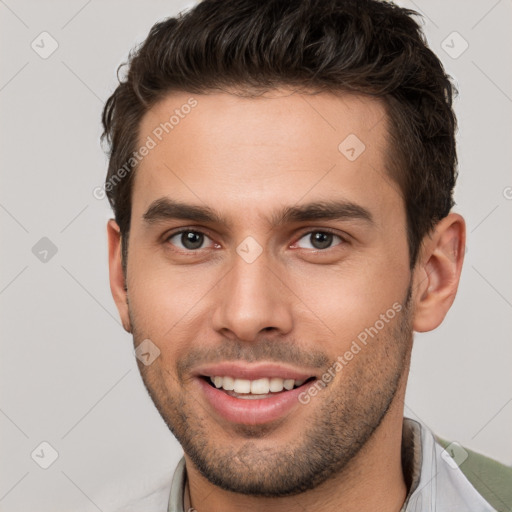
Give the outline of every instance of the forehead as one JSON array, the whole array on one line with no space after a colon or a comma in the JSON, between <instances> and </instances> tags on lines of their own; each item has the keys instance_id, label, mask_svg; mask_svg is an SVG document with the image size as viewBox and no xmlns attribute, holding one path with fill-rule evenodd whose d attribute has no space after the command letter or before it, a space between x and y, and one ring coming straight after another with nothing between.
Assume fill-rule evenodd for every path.
<instances>
[{"instance_id":1,"label":"forehead","mask_svg":"<svg viewBox=\"0 0 512 512\"><path fill-rule=\"evenodd\" d=\"M154 200L164 196L196 204L209 205L241 220L240 211L253 211L264 216L265 210L277 205L284 206L306 201L340 198L366 206L372 210L402 208L402 199L395 182L389 178L385 168L387 145L387 119L384 105L377 99L349 94L300 94L280 89L252 99L227 93L191 94L184 92L172 93L146 113L141 122L138 147L150 147L138 165L133 190L132 213L140 217Z\"/></svg>"}]
</instances>

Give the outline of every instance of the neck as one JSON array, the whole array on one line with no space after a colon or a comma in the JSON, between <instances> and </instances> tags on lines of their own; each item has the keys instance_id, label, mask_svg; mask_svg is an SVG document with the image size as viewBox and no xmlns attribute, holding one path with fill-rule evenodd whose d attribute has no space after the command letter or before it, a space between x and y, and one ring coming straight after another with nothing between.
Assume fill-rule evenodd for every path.
<instances>
[{"instance_id":1,"label":"neck","mask_svg":"<svg viewBox=\"0 0 512 512\"><path fill-rule=\"evenodd\" d=\"M295 496L273 498L249 496L226 491L212 484L199 473L185 453L191 508L199 512L237 512L241 510L248 512L256 512L263 509L267 512L289 512L297 510L331 512L358 512L362 509L386 512L399 512L406 498L407 490L402 467L401 455L403 412L403 395L405 391L405 385L396 395L394 400L384 419L366 444L350 462L341 473L335 475L315 488Z\"/></svg>"}]
</instances>

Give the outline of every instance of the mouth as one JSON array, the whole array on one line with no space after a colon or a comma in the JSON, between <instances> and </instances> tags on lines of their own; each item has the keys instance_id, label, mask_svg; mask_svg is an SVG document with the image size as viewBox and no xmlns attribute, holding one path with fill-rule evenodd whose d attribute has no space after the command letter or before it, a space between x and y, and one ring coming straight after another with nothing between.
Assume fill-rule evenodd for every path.
<instances>
[{"instance_id":1,"label":"mouth","mask_svg":"<svg viewBox=\"0 0 512 512\"><path fill-rule=\"evenodd\" d=\"M265 377L253 380L247 379L237 378L229 376L217 376L201 375L200 378L204 380L208 385L234 398L248 400L256 400L267 399L302 387L316 379L314 376L304 379L286 379L278 377Z\"/></svg>"},{"instance_id":2,"label":"mouth","mask_svg":"<svg viewBox=\"0 0 512 512\"><path fill-rule=\"evenodd\" d=\"M262 376L262 371L244 373L239 371L237 376L228 374L212 375L210 371L196 374L195 382L200 386L198 390L215 418L222 424L257 425L267 424L279 420L285 419L297 414L305 414L305 408L301 405L300 396L318 378L299 374L291 375L287 371L281 376L273 376L271 371L266 376Z\"/></svg>"}]
</instances>

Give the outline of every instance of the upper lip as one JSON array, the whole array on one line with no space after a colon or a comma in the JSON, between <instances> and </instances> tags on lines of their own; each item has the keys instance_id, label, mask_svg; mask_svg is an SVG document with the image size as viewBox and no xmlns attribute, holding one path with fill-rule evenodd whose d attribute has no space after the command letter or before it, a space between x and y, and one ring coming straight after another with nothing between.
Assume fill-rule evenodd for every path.
<instances>
[{"instance_id":1,"label":"upper lip","mask_svg":"<svg viewBox=\"0 0 512 512\"><path fill-rule=\"evenodd\" d=\"M263 364L251 365L232 362L225 362L223 363L201 366L195 369L194 374L197 376L229 376L235 378L251 380L255 380L263 378L270 378L275 377L284 379L305 380L314 376L314 374L277 364Z\"/></svg>"}]
</instances>

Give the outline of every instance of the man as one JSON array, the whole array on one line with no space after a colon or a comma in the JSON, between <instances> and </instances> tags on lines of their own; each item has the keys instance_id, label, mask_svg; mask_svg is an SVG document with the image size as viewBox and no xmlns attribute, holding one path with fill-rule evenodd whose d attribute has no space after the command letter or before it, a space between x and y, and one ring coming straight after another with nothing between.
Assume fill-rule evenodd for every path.
<instances>
[{"instance_id":1,"label":"man","mask_svg":"<svg viewBox=\"0 0 512 512\"><path fill-rule=\"evenodd\" d=\"M108 223L111 289L125 329L133 335L143 381L162 417L185 451L174 475L168 511L346 511L509 510L512 478L504 466L435 437L423 424L403 417L404 399L414 333L434 330L443 320L456 295L465 249L465 222L459 214L451 212L456 175L455 122L452 106L453 87L436 56L427 48L413 12L383 2L364 0L204 0L188 13L156 24L143 44L130 57L128 73L106 104L102 121L111 151L105 188L116 217Z\"/></svg>"}]
</instances>

